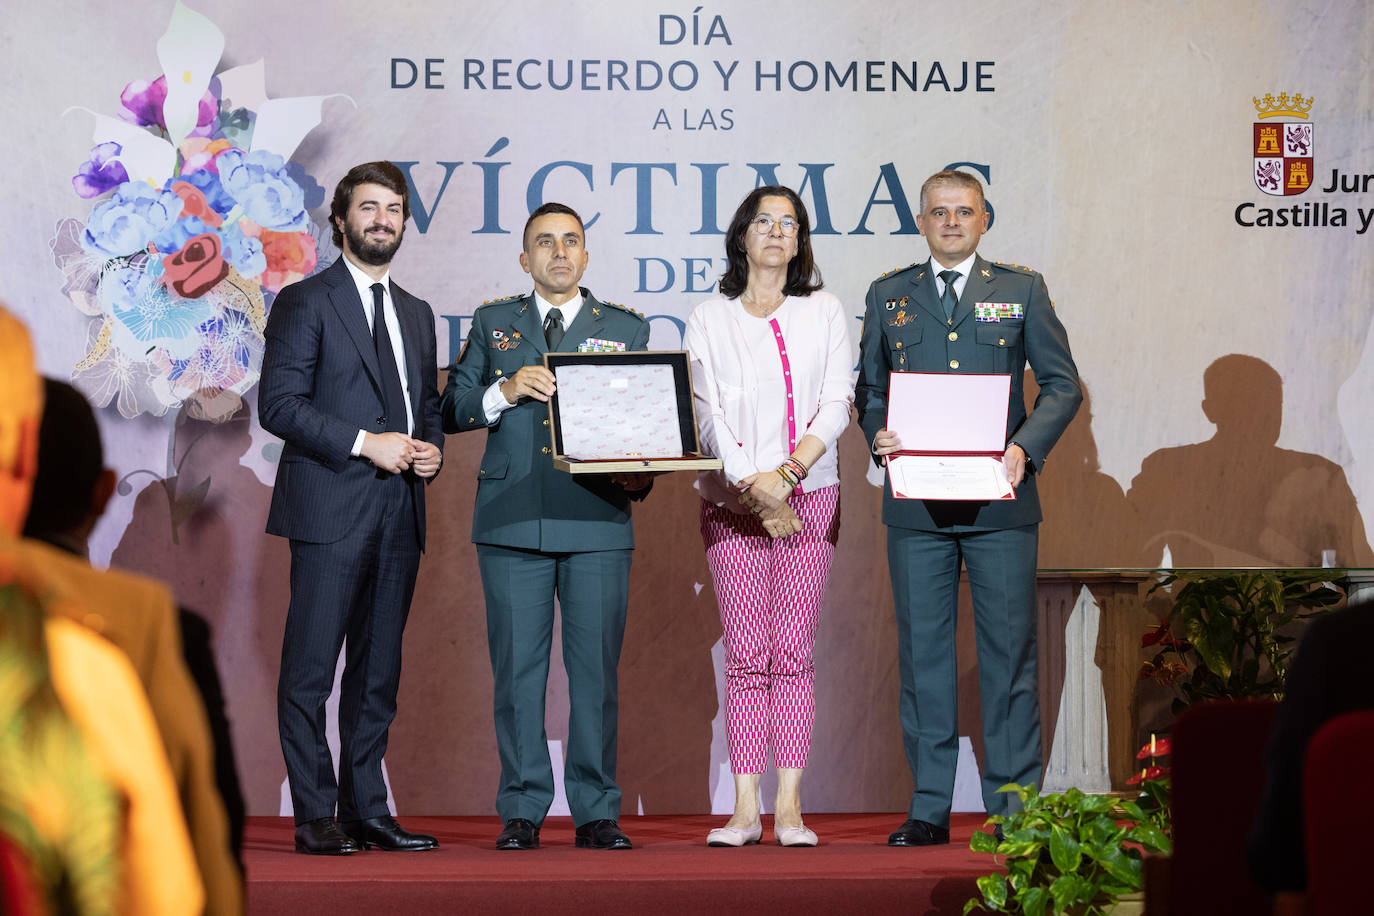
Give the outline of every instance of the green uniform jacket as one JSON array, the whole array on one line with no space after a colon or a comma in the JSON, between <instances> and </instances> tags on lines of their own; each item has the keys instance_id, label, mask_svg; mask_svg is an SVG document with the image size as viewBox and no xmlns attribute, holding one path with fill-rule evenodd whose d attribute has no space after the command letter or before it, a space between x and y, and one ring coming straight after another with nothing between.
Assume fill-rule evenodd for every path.
<instances>
[{"instance_id":1,"label":"green uniform jacket","mask_svg":"<svg viewBox=\"0 0 1374 916\"><path fill-rule=\"evenodd\" d=\"M875 279L868 290L860 348L860 373L855 393L860 425L871 448L876 433L886 425L890 371L958 373L1010 373L1011 382L1006 441L1015 441L1026 453L1030 466L1014 501L977 502L894 499L889 485L884 489L883 522L891 526L932 531L995 530L1037 523L1042 519L1034 476L1072 419L1083 397L1064 328L1053 311L1043 277L1029 268L991 263L978 256L951 320L945 318L932 277L938 270L929 260ZM998 321L975 321L975 303L1019 304L1022 317L1013 318L1004 313ZM1024 409L1023 374L1028 362L1041 389L1031 414Z\"/></svg>"},{"instance_id":2,"label":"green uniform jacket","mask_svg":"<svg viewBox=\"0 0 1374 916\"><path fill-rule=\"evenodd\" d=\"M489 427L481 404L486 391L497 379L513 376L522 366L541 365L547 349L535 300L532 294L490 302L477 309L467 341L451 370L439 404L444 431L450 433L483 428L489 433L478 478L472 533L472 542L557 553L633 548L634 542L629 496L606 475L573 475L553 468L547 403L528 399L504 412ZM584 303L564 336L563 349L574 350L580 341L591 338L621 342L630 350L647 350L650 328L647 319L621 306L600 302L583 288Z\"/></svg>"}]
</instances>

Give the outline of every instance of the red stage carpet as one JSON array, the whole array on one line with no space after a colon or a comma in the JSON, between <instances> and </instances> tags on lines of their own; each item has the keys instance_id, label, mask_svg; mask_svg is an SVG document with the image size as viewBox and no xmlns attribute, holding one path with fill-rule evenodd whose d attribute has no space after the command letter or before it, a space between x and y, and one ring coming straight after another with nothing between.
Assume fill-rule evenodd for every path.
<instances>
[{"instance_id":1,"label":"red stage carpet","mask_svg":"<svg viewBox=\"0 0 1374 916\"><path fill-rule=\"evenodd\" d=\"M726 820L719 816L626 817L620 823L636 844L634 851L614 852L575 849L570 818L548 818L538 852L497 851L492 845L501 825L495 817L404 817L403 826L439 837L438 851L406 854L374 851L338 858L294 854L292 825L287 818L249 817L245 848L249 916L316 913L443 914L481 912L654 914L737 912L746 908L765 913L803 914L842 913L961 914L964 902L975 894L974 879L993 870L992 857L968 851L969 835L984 822L982 815L955 815L950 846L901 850L885 846L886 834L901 822L902 814L809 815L806 822L820 835L820 847L788 850L771 844L771 818L765 818L765 843L740 849L708 848L703 841L708 830Z\"/></svg>"}]
</instances>

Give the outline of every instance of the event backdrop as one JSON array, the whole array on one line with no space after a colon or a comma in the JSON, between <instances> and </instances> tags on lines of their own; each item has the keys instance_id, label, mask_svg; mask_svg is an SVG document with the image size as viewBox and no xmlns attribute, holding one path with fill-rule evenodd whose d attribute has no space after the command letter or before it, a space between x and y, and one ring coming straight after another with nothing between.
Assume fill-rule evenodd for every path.
<instances>
[{"instance_id":1,"label":"event backdrop","mask_svg":"<svg viewBox=\"0 0 1374 916\"><path fill-rule=\"evenodd\" d=\"M287 544L262 533L279 444L256 424L262 322L279 287L331 263L326 198L351 164L384 157L402 165L413 186L412 216L393 276L434 306L441 364L456 356L481 301L530 289L517 261L524 217L543 200L564 200L585 216L591 260L583 285L652 318L654 348L677 349L689 310L709 295L723 267L722 229L742 195L762 181L798 187L811 212L815 253L827 286L852 307L855 348L864 292L872 277L927 256L914 222L921 180L942 167L962 168L984 180L993 220L980 252L1043 272L1072 346L1089 399L1044 470L1041 566L1372 565L1366 522L1374 501L1370 303L1374 211L1373 12L1365 2L975 2L958 6L879 2L535 4L192 1L193 10L162 0L100 6L62 0L12 9L0 46L11 65L6 105L2 299L30 324L46 374L73 379L98 405L109 461L122 483L93 541L93 558L161 576L213 624L251 813L276 813L283 779L273 701L286 593ZM630 625L622 664L621 773L629 811L701 811L730 804L719 699L719 623L700 544L691 478L664 477L639 513ZM444 470L431 490L430 541L407 634L405 674L388 764L398 806L409 813L489 813L496 781L483 611L469 528L481 434L449 437ZM910 789L898 737L892 615L878 506L863 441L853 426L841 440L844 522L820 636L817 737L805 797L816 810L901 810ZM550 687L549 738L566 734L566 692L556 669Z\"/></svg>"}]
</instances>

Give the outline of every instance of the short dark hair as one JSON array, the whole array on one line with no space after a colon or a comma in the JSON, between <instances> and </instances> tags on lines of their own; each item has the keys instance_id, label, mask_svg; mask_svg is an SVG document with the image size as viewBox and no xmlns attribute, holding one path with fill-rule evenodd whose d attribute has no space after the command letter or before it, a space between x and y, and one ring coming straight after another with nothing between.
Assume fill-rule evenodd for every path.
<instances>
[{"instance_id":1,"label":"short dark hair","mask_svg":"<svg viewBox=\"0 0 1374 916\"><path fill-rule=\"evenodd\" d=\"M352 168L336 186L331 205L331 221L333 244L342 251L343 245L343 236L337 221L346 220L354 188L363 183L374 183L387 188L402 197L403 222L410 219L409 187L404 173L390 161L377 161L360 164Z\"/></svg>"},{"instance_id":2,"label":"short dark hair","mask_svg":"<svg viewBox=\"0 0 1374 916\"><path fill-rule=\"evenodd\" d=\"M792 296L805 296L822 288L823 282L819 269L815 265L810 243L809 214L804 204L794 190L781 186L759 186L749 193L738 207L726 232L725 247L727 259L727 268L719 283L721 293L728 298L736 298L746 290L748 279L748 261L743 239L757 213L762 198L772 196L783 197L791 203L798 222L796 254L789 263L783 293Z\"/></svg>"},{"instance_id":3,"label":"short dark hair","mask_svg":"<svg viewBox=\"0 0 1374 916\"><path fill-rule=\"evenodd\" d=\"M986 209L984 189L980 181L974 176L966 172L955 170L943 170L927 178L921 186L919 200L919 209L923 213L928 190L938 186L953 186L975 191Z\"/></svg>"},{"instance_id":4,"label":"short dark hair","mask_svg":"<svg viewBox=\"0 0 1374 916\"><path fill-rule=\"evenodd\" d=\"M33 486L31 502L23 533L25 537L37 538L68 533L82 524L93 508L91 498L104 467L101 437L94 413L84 396L69 384L45 377L44 382L45 401L39 432L38 470Z\"/></svg>"},{"instance_id":5,"label":"short dark hair","mask_svg":"<svg viewBox=\"0 0 1374 916\"><path fill-rule=\"evenodd\" d=\"M580 216L574 209L564 204L556 202L544 202L529 215L522 232L522 250L529 251L529 240L528 235L531 226L536 219L549 214L563 214L572 216L578 223L584 237L586 233L585 225Z\"/></svg>"}]
</instances>

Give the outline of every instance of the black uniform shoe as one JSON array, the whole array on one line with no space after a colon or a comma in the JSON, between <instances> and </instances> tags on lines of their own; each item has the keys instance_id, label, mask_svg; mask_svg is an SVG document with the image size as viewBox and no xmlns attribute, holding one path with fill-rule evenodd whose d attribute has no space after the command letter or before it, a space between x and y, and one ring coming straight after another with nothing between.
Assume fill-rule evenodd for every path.
<instances>
[{"instance_id":1,"label":"black uniform shoe","mask_svg":"<svg viewBox=\"0 0 1374 916\"><path fill-rule=\"evenodd\" d=\"M908 819L895 831L889 835L888 845L901 847L941 845L949 843L950 834L948 827L941 827L921 819Z\"/></svg>"},{"instance_id":2,"label":"black uniform shoe","mask_svg":"<svg viewBox=\"0 0 1374 916\"><path fill-rule=\"evenodd\" d=\"M529 820L521 818L514 818L507 822L496 842L496 848L506 850L530 850L538 848L540 829Z\"/></svg>"},{"instance_id":3,"label":"black uniform shoe","mask_svg":"<svg viewBox=\"0 0 1374 916\"><path fill-rule=\"evenodd\" d=\"M632 844L628 836L620 830L616 821L608 819L599 819L577 827L575 842L577 847L597 849L632 849Z\"/></svg>"}]
</instances>

